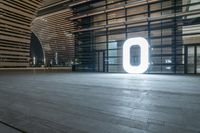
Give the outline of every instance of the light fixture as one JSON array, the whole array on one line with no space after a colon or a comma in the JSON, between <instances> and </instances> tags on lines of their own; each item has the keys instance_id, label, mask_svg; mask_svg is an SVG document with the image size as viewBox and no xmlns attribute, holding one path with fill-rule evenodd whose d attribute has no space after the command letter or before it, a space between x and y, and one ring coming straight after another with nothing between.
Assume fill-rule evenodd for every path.
<instances>
[{"instance_id":1,"label":"light fixture","mask_svg":"<svg viewBox=\"0 0 200 133\"><path fill-rule=\"evenodd\" d=\"M131 38L125 41L125 42L123 46L123 67L126 72L131 73L143 73L147 71L149 64L149 44L145 38L139 37L135 37L137 38ZM132 46L139 46L141 51L140 54L141 52L140 63L138 66L133 66L130 61L131 57L130 50Z\"/></svg>"},{"instance_id":2,"label":"light fixture","mask_svg":"<svg viewBox=\"0 0 200 133\"><path fill-rule=\"evenodd\" d=\"M33 57L33 65L36 65L36 57Z\"/></svg>"}]
</instances>

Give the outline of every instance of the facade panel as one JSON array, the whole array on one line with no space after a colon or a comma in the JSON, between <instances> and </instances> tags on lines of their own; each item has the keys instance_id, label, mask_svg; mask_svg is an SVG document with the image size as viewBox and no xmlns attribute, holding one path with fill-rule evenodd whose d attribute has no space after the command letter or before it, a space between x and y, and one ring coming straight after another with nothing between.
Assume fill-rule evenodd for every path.
<instances>
[{"instance_id":1,"label":"facade panel","mask_svg":"<svg viewBox=\"0 0 200 133\"><path fill-rule=\"evenodd\" d=\"M66 16L72 16L72 12L70 9L67 9L56 12L38 17L32 22L32 26L31 27L32 31L38 38L39 39L42 46L46 65L49 66L49 64L56 65L70 65L71 63L74 59L74 38L72 33L74 30L74 25L71 21L65 20Z\"/></svg>"},{"instance_id":2,"label":"facade panel","mask_svg":"<svg viewBox=\"0 0 200 133\"><path fill-rule=\"evenodd\" d=\"M187 73L186 71L187 65L185 48L189 45L199 45L200 41L199 37L200 35L199 29L200 25L199 24L200 2L196 1L178 0L167 0L163 1L157 0L142 1L136 0L104 0L102 1L97 0L93 1L86 1L82 3L74 1L74 3L70 5L74 12L74 17L70 18L70 20L75 22L77 28L75 32L76 52L76 59L79 64L76 68L79 71L98 71L99 61L96 59L103 58L103 67L106 72L124 72L122 65L122 47L125 40L135 37L143 37L147 39L150 44L150 66L147 73ZM133 63L137 63L139 56L134 54L131 56ZM103 52L105 56L99 57L99 52Z\"/></svg>"},{"instance_id":3,"label":"facade panel","mask_svg":"<svg viewBox=\"0 0 200 133\"><path fill-rule=\"evenodd\" d=\"M10 0L1 0L0 3L0 14L1 12L0 19L0 67L28 67L29 65L30 53L30 35L31 31L30 29L30 25L35 16L38 9L41 5L42 0L33 0L29 1L25 0L16 1Z\"/></svg>"}]
</instances>

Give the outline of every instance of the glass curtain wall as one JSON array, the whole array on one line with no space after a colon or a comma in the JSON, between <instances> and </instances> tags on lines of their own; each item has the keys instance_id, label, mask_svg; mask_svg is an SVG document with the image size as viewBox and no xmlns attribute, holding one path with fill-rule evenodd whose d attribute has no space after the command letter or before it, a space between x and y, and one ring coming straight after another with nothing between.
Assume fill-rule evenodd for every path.
<instances>
[{"instance_id":1,"label":"glass curtain wall","mask_svg":"<svg viewBox=\"0 0 200 133\"><path fill-rule=\"evenodd\" d=\"M138 37L143 37L147 39L150 44L150 66L147 73L184 73L186 68L185 50L185 46L190 45L196 45L200 43L199 37L200 33L198 29L200 28L199 23L200 23L198 14L200 13L199 7L200 1L177 0L150 0L146 1L136 0L96 0L92 1L89 1L78 3L71 5L75 16L69 19L76 23L76 31L74 32L76 45L75 57L79 63L76 67L76 71L98 71L98 62L99 58L97 52L102 51L105 55L100 57L102 58L103 70L106 72L124 72L122 65L122 47L125 40L129 38ZM134 48L131 56L131 63L135 65L139 64L140 48Z\"/></svg>"}]
</instances>

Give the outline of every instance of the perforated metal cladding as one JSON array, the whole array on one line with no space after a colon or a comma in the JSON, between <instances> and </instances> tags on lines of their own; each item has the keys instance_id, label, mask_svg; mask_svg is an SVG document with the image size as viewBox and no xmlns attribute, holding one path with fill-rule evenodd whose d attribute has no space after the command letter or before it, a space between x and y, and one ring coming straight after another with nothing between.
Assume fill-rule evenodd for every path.
<instances>
[{"instance_id":1,"label":"perforated metal cladding","mask_svg":"<svg viewBox=\"0 0 200 133\"><path fill-rule=\"evenodd\" d=\"M54 61L55 63L55 54L57 53L58 58L58 62L61 63L73 61L74 57L74 38L72 33L74 30L74 24L70 21L65 19L67 15L68 17L72 16L72 11L68 9L61 11L50 14L40 17L37 18L33 21L31 29L36 35L39 39L42 45L47 63L51 61Z\"/></svg>"}]
</instances>

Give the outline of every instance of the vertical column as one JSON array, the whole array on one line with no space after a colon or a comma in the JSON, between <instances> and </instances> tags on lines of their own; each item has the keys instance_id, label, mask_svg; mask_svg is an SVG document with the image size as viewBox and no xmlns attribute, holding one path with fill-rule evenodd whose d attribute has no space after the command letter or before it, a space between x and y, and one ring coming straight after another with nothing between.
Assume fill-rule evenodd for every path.
<instances>
[{"instance_id":1,"label":"vertical column","mask_svg":"<svg viewBox=\"0 0 200 133\"><path fill-rule=\"evenodd\" d=\"M128 13L127 15L127 8L125 8L125 28L126 34L125 32L126 40L128 39L128 30L127 19L128 21L127 17ZM125 0L125 4L127 4L127 0Z\"/></svg>"},{"instance_id":2,"label":"vertical column","mask_svg":"<svg viewBox=\"0 0 200 133\"><path fill-rule=\"evenodd\" d=\"M107 64L106 67L106 71L109 72L109 48L108 44L109 44L108 32L108 28L106 26L106 55L107 53L106 64ZM106 11L106 25L108 25L108 14ZM107 11L107 4L108 4L107 0L105 0L106 8Z\"/></svg>"},{"instance_id":3,"label":"vertical column","mask_svg":"<svg viewBox=\"0 0 200 133\"><path fill-rule=\"evenodd\" d=\"M188 61L188 47L186 46L184 46L184 54L185 52L184 57L184 73L187 74L187 71L188 67L187 69Z\"/></svg>"},{"instance_id":4,"label":"vertical column","mask_svg":"<svg viewBox=\"0 0 200 133\"><path fill-rule=\"evenodd\" d=\"M177 43L176 36L177 36L176 32L177 34L176 30L177 26L176 15L176 6L177 0L173 0L172 5L173 3L173 13L175 14L174 17L173 22L174 20L173 34L173 43L172 41L173 45L172 43L172 49L173 53L174 63L173 62L174 66L174 70L173 68L174 73L176 73L177 61L177 45L176 47Z\"/></svg>"},{"instance_id":5,"label":"vertical column","mask_svg":"<svg viewBox=\"0 0 200 133\"><path fill-rule=\"evenodd\" d=\"M162 30L163 26L163 23L161 19L160 23L161 27L161 58L160 56L161 60L161 74L163 70L163 28ZM161 5L161 17L163 14L163 0L161 0L160 7Z\"/></svg>"},{"instance_id":6,"label":"vertical column","mask_svg":"<svg viewBox=\"0 0 200 133\"><path fill-rule=\"evenodd\" d=\"M148 38L149 48L151 49L151 29L150 24L151 24L148 18L148 23L147 27L148 26L147 30L148 28ZM149 19L151 17L151 13L150 4L149 3L147 4L148 8L148 17ZM150 49L149 52L149 63L151 63L151 51ZM149 73L149 70L146 72ZM150 65L151 67L151 64Z\"/></svg>"},{"instance_id":7,"label":"vertical column","mask_svg":"<svg viewBox=\"0 0 200 133\"><path fill-rule=\"evenodd\" d=\"M197 46L194 46L194 73L197 74Z\"/></svg>"}]
</instances>

